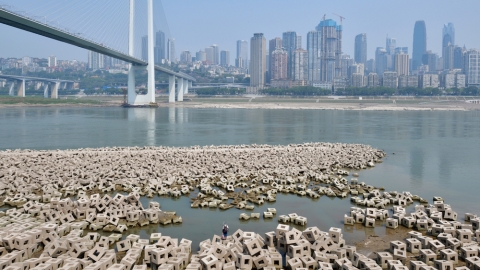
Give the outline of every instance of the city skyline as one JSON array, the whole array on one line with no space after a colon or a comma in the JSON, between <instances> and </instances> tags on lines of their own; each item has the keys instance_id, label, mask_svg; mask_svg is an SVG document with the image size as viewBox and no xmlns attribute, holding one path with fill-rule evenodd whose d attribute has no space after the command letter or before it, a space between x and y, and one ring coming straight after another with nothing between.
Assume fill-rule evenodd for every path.
<instances>
[{"instance_id":1,"label":"city skyline","mask_svg":"<svg viewBox=\"0 0 480 270\"><path fill-rule=\"evenodd\" d=\"M332 14L336 12L347 18L343 22L344 30L343 53L353 56L355 36L361 33L366 33L369 38L368 55L373 56L377 47L382 46L387 35L397 39L397 46L412 48L413 40L412 28L416 20L424 20L427 25L428 49L442 56L443 25L453 22L456 28L455 39L456 45L476 48L480 48L480 36L470 35L472 26L464 17L468 17L469 10L453 9L440 4L448 1L439 1L438 8L445 11L445 16L435 16L435 12L427 13L408 8L414 4L419 7L428 5L422 2L408 1L396 8L398 12L385 12L389 15L377 14L373 20L363 20L367 15L360 14L373 13L368 9L373 7L377 10L388 6L381 1L357 2L347 7L343 4L333 3L318 3L306 0L306 4L287 9L288 1L279 1L278 10L278 15L285 15L295 11L302 12L302 20L285 20L271 26L259 25L254 21L244 21L238 24L239 16L235 14L212 16L215 18L205 18L199 19L199 15L189 9L200 6L208 7L216 5L227 9L238 8L252 14L259 12L238 3L226 3L215 0L207 2L188 2L188 17L174 15L178 13L176 7L179 1L162 3L167 13L171 36L176 39L177 52L186 51L196 52L210 44L218 44L223 50L236 51L236 40L248 40L251 35L256 32L263 32L267 40L280 36L283 32L294 31L302 37L302 44L306 44L306 36L321 20L324 13L330 18L339 21L338 17ZM45 57L54 54L63 59L87 60L87 54L84 50L36 36L34 44L45 44L45 46L31 46L20 41L26 39L32 40L33 34L27 33L1 25L2 32L17 37L9 42L14 45L1 49L4 53L3 57L21 57L27 55ZM191 23L199 27L216 19L227 19L225 23L211 30L199 31L192 35L187 26ZM236 31L228 31L226 35L218 31L225 27L232 28ZM263 13L263 18L267 19L274 14ZM51 51L51 44L55 44L55 51ZM314 7L320 8L321 12L317 12ZM262 7L266 3L257 3ZM17 5L22 9L22 2Z\"/></svg>"}]
</instances>

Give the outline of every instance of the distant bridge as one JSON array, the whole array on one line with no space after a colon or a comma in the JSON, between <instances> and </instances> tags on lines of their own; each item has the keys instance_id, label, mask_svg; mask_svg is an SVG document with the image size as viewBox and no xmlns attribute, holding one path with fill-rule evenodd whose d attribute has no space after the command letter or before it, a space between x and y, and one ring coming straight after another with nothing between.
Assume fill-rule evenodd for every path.
<instances>
[{"instance_id":1,"label":"distant bridge","mask_svg":"<svg viewBox=\"0 0 480 270\"><path fill-rule=\"evenodd\" d=\"M50 79L46 78L33 77L10 75L4 75L0 74L0 79L4 79L11 82L9 93L10 96L14 96L16 95L21 97L25 97L25 81L34 81L43 83L44 89L44 97L48 99L49 93L49 89L51 85L52 87L51 94L51 98L58 99L58 89L73 89L74 87L75 81L69 80ZM17 86L15 90L15 85ZM15 91L17 92L15 95Z\"/></svg>"},{"instance_id":2,"label":"distant bridge","mask_svg":"<svg viewBox=\"0 0 480 270\"><path fill-rule=\"evenodd\" d=\"M58 28L49 25L28 17L15 13L4 8L0 8L0 23L4 24L53 39L121 60L131 64L129 69L128 84L128 103L132 105L145 105L155 102L155 70L165 73L169 75L169 102L175 102L175 89L177 84L178 92L177 101L183 101L183 94L188 93L188 89L195 80L195 78L181 72L176 72L164 67L154 65L154 40L153 17L153 0L148 0L148 61L146 62L133 56L134 50L134 22L135 0L130 0L129 50L127 54L104 45ZM135 69L143 68L147 67L148 75L148 93L145 95L138 95L135 91ZM24 96L24 90L21 94Z\"/></svg>"}]
</instances>

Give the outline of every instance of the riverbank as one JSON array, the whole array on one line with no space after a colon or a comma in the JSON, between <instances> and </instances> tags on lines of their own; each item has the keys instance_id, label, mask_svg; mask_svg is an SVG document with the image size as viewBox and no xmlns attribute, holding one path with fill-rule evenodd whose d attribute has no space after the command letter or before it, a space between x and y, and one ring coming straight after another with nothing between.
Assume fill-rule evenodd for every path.
<instances>
[{"instance_id":1,"label":"riverbank","mask_svg":"<svg viewBox=\"0 0 480 270\"><path fill-rule=\"evenodd\" d=\"M186 95L183 102L169 103L166 96L157 96L157 103L159 107L201 108L244 109L287 109L310 110L345 110L368 111L480 111L480 104L467 103L466 101L473 98L455 97L421 97L417 98L411 97L363 97L361 100L357 97L341 97L329 98L325 97L317 98L301 98L287 97L283 98L265 97L201 97L190 95ZM0 97L0 108L11 107L89 107L93 106L98 107L118 107L122 105L123 101L123 96L87 96L77 97L73 96L66 99L46 99L38 97L29 97L25 98L11 97Z\"/></svg>"}]
</instances>

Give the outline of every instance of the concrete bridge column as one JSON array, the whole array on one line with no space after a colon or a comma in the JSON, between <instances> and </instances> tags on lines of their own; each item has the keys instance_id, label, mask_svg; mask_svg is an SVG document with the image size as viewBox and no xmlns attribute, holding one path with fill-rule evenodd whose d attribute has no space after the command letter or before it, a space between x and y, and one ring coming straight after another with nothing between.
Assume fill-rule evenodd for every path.
<instances>
[{"instance_id":1,"label":"concrete bridge column","mask_svg":"<svg viewBox=\"0 0 480 270\"><path fill-rule=\"evenodd\" d=\"M188 84L185 92L184 93L184 94L188 94L189 88L193 87L192 86L192 81L188 81Z\"/></svg>"},{"instance_id":2,"label":"concrete bridge column","mask_svg":"<svg viewBox=\"0 0 480 270\"><path fill-rule=\"evenodd\" d=\"M19 80L20 83L18 84L17 89L17 95L20 97L25 97L25 80Z\"/></svg>"},{"instance_id":3,"label":"concrete bridge column","mask_svg":"<svg viewBox=\"0 0 480 270\"><path fill-rule=\"evenodd\" d=\"M45 83L44 86L44 98L48 98L49 94L48 92L49 90L49 83Z\"/></svg>"},{"instance_id":4,"label":"concrete bridge column","mask_svg":"<svg viewBox=\"0 0 480 270\"><path fill-rule=\"evenodd\" d=\"M55 82L55 83L51 92L51 98L54 99L58 99L58 90L60 86L60 82Z\"/></svg>"},{"instance_id":5,"label":"concrete bridge column","mask_svg":"<svg viewBox=\"0 0 480 270\"><path fill-rule=\"evenodd\" d=\"M178 78L178 88L177 101L183 101L184 85L184 81L186 81L182 78Z\"/></svg>"},{"instance_id":6,"label":"concrete bridge column","mask_svg":"<svg viewBox=\"0 0 480 270\"><path fill-rule=\"evenodd\" d=\"M184 95L188 93L189 83L189 81L188 80L184 80L183 91L183 93Z\"/></svg>"},{"instance_id":7,"label":"concrete bridge column","mask_svg":"<svg viewBox=\"0 0 480 270\"><path fill-rule=\"evenodd\" d=\"M175 103L175 77L174 75L170 75L169 78L169 103Z\"/></svg>"},{"instance_id":8,"label":"concrete bridge column","mask_svg":"<svg viewBox=\"0 0 480 270\"><path fill-rule=\"evenodd\" d=\"M12 81L10 86L9 93L10 96L15 96L14 89L15 85L15 81Z\"/></svg>"}]
</instances>

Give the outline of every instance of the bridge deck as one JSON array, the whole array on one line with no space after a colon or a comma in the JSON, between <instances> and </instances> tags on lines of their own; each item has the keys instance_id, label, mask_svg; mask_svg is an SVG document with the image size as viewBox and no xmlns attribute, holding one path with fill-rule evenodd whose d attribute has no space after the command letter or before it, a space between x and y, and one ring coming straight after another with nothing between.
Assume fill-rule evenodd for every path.
<instances>
[{"instance_id":1,"label":"bridge deck","mask_svg":"<svg viewBox=\"0 0 480 270\"><path fill-rule=\"evenodd\" d=\"M0 7L0 23L4 24L49 38L99 53L124 61L136 66L147 66L149 63L114 49L76 35L40 22L18 14L14 13ZM197 81L192 77L182 73L175 72L166 68L158 66L154 66L156 70L171 75L192 81Z\"/></svg>"}]
</instances>

